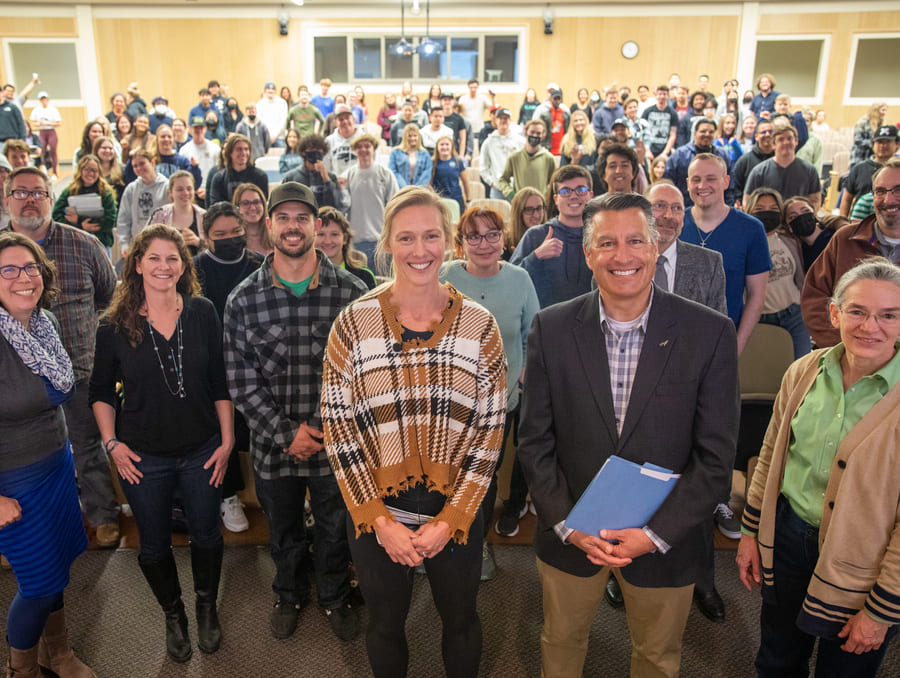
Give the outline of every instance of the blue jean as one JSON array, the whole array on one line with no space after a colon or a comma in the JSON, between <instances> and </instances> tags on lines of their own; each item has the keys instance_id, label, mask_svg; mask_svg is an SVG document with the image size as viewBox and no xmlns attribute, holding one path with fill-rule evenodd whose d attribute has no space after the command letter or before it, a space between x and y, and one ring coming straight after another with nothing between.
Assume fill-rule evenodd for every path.
<instances>
[{"instance_id":1,"label":"blue jean","mask_svg":"<svg viewBox=\"0 0 900 678\"><path fill-rule=\"evenodd\" d=\"M270 554L277 569L271 588L281 599L294 604L303 603L310 595L310 584L306 576L304 567L309 556L309 547L304 524L304 501L309 488L311 510L316 523L313 554L318 604L325 609L335 609L343 604L350 592L349 575L350 554L346 530L347 511L335 477L330 475L324 476L298 477L294 476L265 480L255 475L256 493L269 525Z\"/></svg>"},{"instance_id":2,"label":"blue jean","mask_svg":"<svg viewBox=\"0 0 900 678\"><path fill-rule=\"evenodd\" d=\"M222 440L217 433L193 453L182 457L159 457L135 451L142 459L134 464L143 475L138 484L122 483L122 487L132 509L139 533L140 541L139 562L147 564L159 562L169 557L171 552L171 509L176 488L184 503L191 543L203 548L213 548L223 544L219 523L219 506L221 499L221 488L210 485L212 469L202 469Z\"/></svg>"},{"instance_id":3,"label":"blue jean","mask_svg":"<svg viewBox=\"0 0 900 678\"><path fill-rule=\"evenodd\" d=\"M782 327L790 333L793 343L795 360L807 354L812 350L810 334L803 322L800 305L793 304L775 313L767 313L760 316L759 322Z\"/></svg>"},{"instance_id":4,"label":"blue jean","mask_svg":"<svg viewBox=\"0 0 900 678\"><path fill-rule=\"evenodd\" d=\"M804 522L791 508L787 498L780 496L778 502L775 524L774 553L774 600L769 600L770 596L764 596L761 612L761 642L755 663L759 678L788 678L809 676L809 664L816 638L800 630L796 622L818 559L818 529ZM875 676L890 641L896 633L898 627L892 626L879 649L858 655L842 650L843 639L819 638L815 678L862 678Z\"/></svg>"}]
</instances>

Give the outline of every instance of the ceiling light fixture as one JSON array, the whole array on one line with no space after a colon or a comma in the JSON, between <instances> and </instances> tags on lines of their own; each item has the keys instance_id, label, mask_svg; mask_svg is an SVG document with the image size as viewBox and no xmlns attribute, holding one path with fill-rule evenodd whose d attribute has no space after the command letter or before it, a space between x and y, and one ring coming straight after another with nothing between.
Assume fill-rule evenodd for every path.
<instances>
[{"instance_id":1,"label":"ceiling light fixture","mask_svg":"<svg viewBox=\"0 0 900 678\"><path fill-rule=\"evenodd\" d=\"M426 36L419 41L418 52L420 56L427 57L435 56L440 53L441 49L439 44L430 38L430 0L426 0Z\"/></svg>"}]
</instances>

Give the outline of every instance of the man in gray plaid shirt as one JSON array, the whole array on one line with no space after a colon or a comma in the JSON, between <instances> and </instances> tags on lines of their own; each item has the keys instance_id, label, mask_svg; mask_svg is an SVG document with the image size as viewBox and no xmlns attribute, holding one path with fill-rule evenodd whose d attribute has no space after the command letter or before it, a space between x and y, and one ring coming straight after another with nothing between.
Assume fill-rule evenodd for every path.
<instances>
[{"instance_id":1,"label":"man in gray plaid shirt","mask_svg":"<svg viewBox=\"0 0 900 678\"><path fill-rule=\"evenodd\" d=\"M275 249L256 272L237 286L227 301L224 318L225 356L229 387L235 405L248 421L257 495L269 522L271 554L277 570L272 586L277 598L271 614L271 630L276 638L288 638L296 629L299 613L310 597L310 585L304 569L310 552L304 526L304 501L308 489L315 524L314 561L318 602L339 639L350 641L359 634L357 611L348 604L350 555L347 538L347 511L323 448L319 405L323 359L332 323L344 306L368 290L356 277L332 265L326 256L314 248L318 206L312 191L301 183L285 182L273 190L269 198L267 226Z\"/></svg>"}]
</instances>

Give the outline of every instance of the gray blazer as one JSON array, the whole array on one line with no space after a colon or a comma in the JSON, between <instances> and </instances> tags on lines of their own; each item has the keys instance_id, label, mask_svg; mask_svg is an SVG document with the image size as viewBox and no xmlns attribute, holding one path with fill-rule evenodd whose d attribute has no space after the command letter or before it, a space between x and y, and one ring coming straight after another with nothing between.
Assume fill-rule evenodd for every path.
<instances>
[{"instance_id":1,"label":"gray blazer","mask_svg":"<svg viewBox=\"0 0 900 678\"><path fill-rule=\"evenodd\" d=\"M722 255L717 251L676 240L675 244L677 255L673 293L696 302L727 315L727 309L725 297L725 276Z\"/></svg>"}]
</instances>

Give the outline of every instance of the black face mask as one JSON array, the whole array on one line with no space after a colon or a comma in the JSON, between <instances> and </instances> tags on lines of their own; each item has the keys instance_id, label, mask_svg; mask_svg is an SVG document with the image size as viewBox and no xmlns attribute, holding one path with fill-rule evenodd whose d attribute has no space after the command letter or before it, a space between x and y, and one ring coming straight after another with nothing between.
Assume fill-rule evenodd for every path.
<instances>
[{"instance_id":1,"label":"black face mask","mask_svg":"<svg viewBox=\"0 0 900 678\"><path fill-rule=\"evenodd\" d=\"M235 110L238 107L236 103L235 103L232 102L227 104L227 108L231 110Z\"/></svg>"},{"instance_id":2,"label":"black face mask","mask_svg":"<svg viewBox=\"0 0 900 678\"><path fill-rule=\"evenodd\" d=\"M246 247L247 241L246 235L232 237L214 240L210 241L214 244L214 253L217 257L226 261L233 261L239 259L242 255Z\"/></svg>"},{"instance_id":3,"label":"black face mask","mask_svg":"<svg viewBox=\"0 0 900 678\"><path fill-rule=\"evenodd\" d=\"M780 212L773 210L766 210L766 211L753 212L752 216L760 220L762 223L767 233L774 231L781 224L781 216Z\"/></svg>"},{"instance_id":4,"label":"black face mask","mask_svg":"<svg viewBox=\"0 0 900 678\"><path fill-rule=\"evenodd\" d=\"M540 136L534 135L528 135L527 140L528 144L533 147L536 147L540 145L542 140Z\"/></svg>"},{"instance_id":5,"label":"black face mask","mask_svg":"<svg viewBox=\"0 0 900 678\"><path fill-rule=\"evenodd\" d=\"M322 152L318 151L307 151L304 158L309 164L314 165L318 162L322 160L323 156Z\"/></svg>"},{"instance_id":6,"label":"black face mask","mask_svg":"<svg viewBox=\"0 0 900 678\"><path fill-rule=\"evenodd\" d=\"M206 125L208 129L213 130L217 129L218 125L219 124L215 121L208 121L207 120Z\"/></svg>"},{"instance_id":7,"label":"black face mask","mask_svg":"<svg viewBox=\"0 0 900 678\"><path fill-rule=\"evenodd\" d=\"M746 96L743 99L743 104L750 104L752 101L752 97Z\"/></svg>"},{"instance_id":8,"label":"black face mask","mask_svg":"<svg viewBox=\"0 0 900 678\"><path fill-rule=\"evenodd\" d=\"M247 116L248 118L251 122L255 121L257 116L255 114L253 115L249 115Z\"/></svg>"},{"instance_id":9,"label":"black face mask","mask_svg":"<svg viewBox=\"0 0 900 678\"><path fill-rule=\"evenodd\" d=\"M817 223L815 215L807 212L799 215L792 220L789 225L793 233L798 237L808 237L814 233Z\"/></svg>"}]
</instances>

